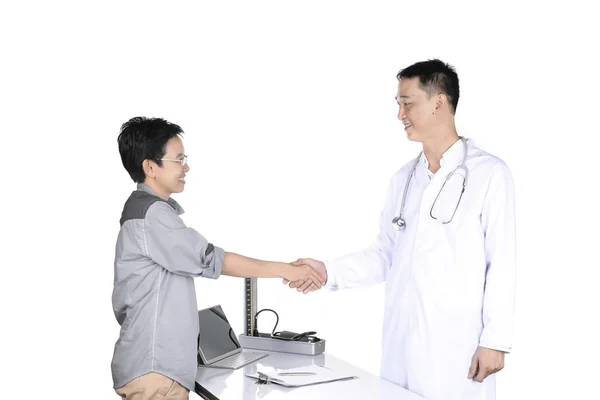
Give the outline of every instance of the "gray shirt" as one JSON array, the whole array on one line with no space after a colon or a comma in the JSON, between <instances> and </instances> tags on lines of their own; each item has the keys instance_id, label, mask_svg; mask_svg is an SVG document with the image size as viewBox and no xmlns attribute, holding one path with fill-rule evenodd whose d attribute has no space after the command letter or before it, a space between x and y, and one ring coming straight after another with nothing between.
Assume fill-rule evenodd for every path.
<instances>
[{"instance_id":1,"label":"gray shirt","mask_svg":"<svg viewBox=\"0 0 600 400\"><path fill-rule=\"evenodd\" d=\"M137 190L133 192L125 204L120 222L121 226L116 245L114 269L114 285L112 299L114 313L121 328L119 338L115 345L113 359L111 363L114 389L121 387L136 377L152 372L164 375L178 382L193 392L197 368L198 330L197 304L194 281L195 277L216 278L220 276L225 254L224 250L209 243L201 234L185 225L179 215L184 212L177 202L170 198L166 201L159 197L151 188L144 184L138 184Z\"/></svg>"}]
</instances>

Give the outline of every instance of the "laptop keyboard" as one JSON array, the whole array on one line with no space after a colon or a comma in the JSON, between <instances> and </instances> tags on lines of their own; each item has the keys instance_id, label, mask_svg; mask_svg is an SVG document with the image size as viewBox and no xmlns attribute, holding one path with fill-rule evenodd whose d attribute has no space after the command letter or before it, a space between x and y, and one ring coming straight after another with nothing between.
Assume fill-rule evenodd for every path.
<instances>
[{"instance_id":1,"label":"laptop keyboard","mask_svg":"<svg viewBox=\"0 0 600 400\"><path fill-rule=\"evenodd\" d=\"M262 358L266 353L261 352L245 351L218 361L211 364L211 366L220 367L226 367L236 369L258 359Z\"/></svg>"}]
</instances>

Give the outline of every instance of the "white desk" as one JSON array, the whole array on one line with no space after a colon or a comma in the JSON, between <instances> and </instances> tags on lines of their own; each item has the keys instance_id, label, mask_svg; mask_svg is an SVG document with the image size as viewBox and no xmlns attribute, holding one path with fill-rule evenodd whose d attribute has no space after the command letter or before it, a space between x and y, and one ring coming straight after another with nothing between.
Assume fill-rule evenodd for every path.
<instances>
[{"instance_id":1,"label":"white desk","mask_svg":"<svg viewBox=\"0 0 600 400\"><path fill-rule=\"evenodd\" d=\"M283 399L287 400L304 399L360 399L377 400L381 399L408 400L424 400L422 397L386 380L358 368L334 356L324 353L317 356L308 356L271 352L268 356L252 364L237 370L229 370L199 367L196 379L196 393L206 400L238 400L261 399L274 400ZM245 376L245 373L255 372L260 365L281 368L294 368L308 366L313 364L326 367L356 376L356 379L321 384L295 388L287 388L273 383L257 385L255 379Z\"/></svg>"}]
</instances>

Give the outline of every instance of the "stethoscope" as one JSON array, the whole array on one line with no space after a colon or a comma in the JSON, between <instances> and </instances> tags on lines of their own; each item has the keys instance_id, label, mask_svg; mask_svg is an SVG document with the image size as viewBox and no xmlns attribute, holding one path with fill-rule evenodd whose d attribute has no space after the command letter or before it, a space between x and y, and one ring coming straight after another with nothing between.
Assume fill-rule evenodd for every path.
<instances>
[{"instance_id":1,"label":"stethoscope","mask_svg":"<svg viewBox=\"0 0 600 400\"><path fill-rule=\"evenodd\" d=\"M452 176L460 169L464 170L465 175L464 176L462 190L460 196L453 214L449 221L442 221L443 225L451 222L457 209L463 194L465 190L468 178L468 170L465 165L467 154L467 143L464 137L459 137L463 144L463 148L464 152L462 161L453 171L448 174L434 201L430 211L430 216L434 219L439 219L433 216L433 209L445 185ZM422 150L421 152L414 162L412 166L406 183L404 189L399 216L395 217L392 221L392 223L398 231L407 226L403 216L407 194L411 179L423 152Z\"/></svg>"}]
</instances>

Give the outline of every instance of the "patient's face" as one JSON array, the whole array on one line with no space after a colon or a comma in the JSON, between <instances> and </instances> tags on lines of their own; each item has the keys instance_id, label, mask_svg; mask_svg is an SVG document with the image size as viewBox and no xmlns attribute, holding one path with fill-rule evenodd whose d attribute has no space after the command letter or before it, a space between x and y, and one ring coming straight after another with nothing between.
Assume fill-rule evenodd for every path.
<instances>
[{"instance_id":1,"label":"patient's face","mask_svg":"<svg viewBox=\"0 0 600 400\"><path fill-rule=\"evenodd\" d=\"M154 178L147 178L146 180L152 179L150 186L157 190L159 195L164 198L168 198L171 194L183 192L185 185L185 177L190 168L187 163L182 166L180 162L163 160L161 166L156 165ZM161 158L172 160L182 160L185 156L185 149L181 138L177 136L169 140L165 146L165 155Z\"/></svg>"}]
</instances>

